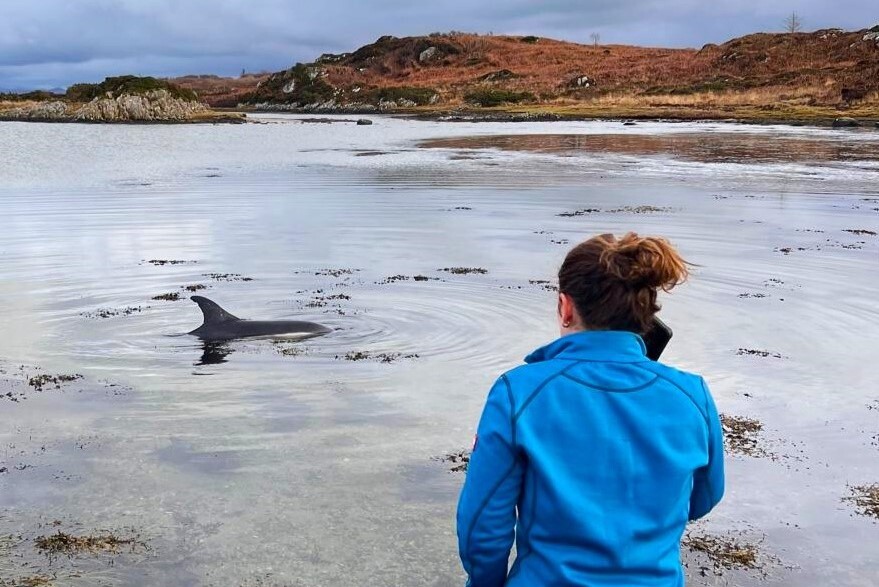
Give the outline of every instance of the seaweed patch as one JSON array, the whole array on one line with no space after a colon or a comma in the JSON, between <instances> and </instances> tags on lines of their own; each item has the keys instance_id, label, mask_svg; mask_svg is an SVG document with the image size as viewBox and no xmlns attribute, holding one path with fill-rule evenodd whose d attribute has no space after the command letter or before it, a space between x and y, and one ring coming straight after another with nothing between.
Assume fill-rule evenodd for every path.
<instances>
[{"instance_id":1,"label":"seaweed patch","mask_svg":"<svg viewBox=\"0 0 879 587\"><path fill-rule=\"evenodd\" d=\"M434 460L435 460L452 465L449 470L451 472L466 472L468 469L472 451L463 448L462 450L454 451L440 457L435 457Z\"/></svg>"},{"instance_id":2,"label":"seaweed patch","mask_svg":"<svg viewBox=\"0 0 879 587\"><path fill-rule=\"evenodd\" d=\"M763 424L758 420L724 414L719 414L724 434L724 443L727 451L731 453L740 454L755 457L761 457L772 456L760 444L760 436L763 430Z\"/></svg>"},{"instance_id":3,"label":"seaweed patch","mask_svg":"<svg viewBox=\"0 0 879 587\"><path fill-rule=\"evenodd\" d=\"M351 351L343 355L336 355L335 360L358 361L374 361L384 363L392 363L401 359L417 359L421 357L417 354L413 353L408 354L398 353L389 353L385 352L379 353L375 353L367 351Z\"/></svg>"},{"instance_id":4,"label":"seaweed patch","mask_svg":"<svg viewBox=\"0 0 879 587\"><path fill-rule=\"evenodd\" d=\"M47 387L52 387L55 389L60 389L63 384L84 378L79 374L61 374L55 375L41 374L39 375L31 376L28 380L28 384L37 391L42 391Z\"/></svg>"},{"instance_id":5,"label":"seaweed patch","mask_svg":"<svg viewBox=\"0 0 879 587\"><path fill-rule=\"evenodd\" d=\"M37 549L46 554L61 554L94 553L104 552L117 553L124 549L134 553L138 549L146 548L146 544L135 537L122 538L111 533L77 536L60 531L51 535L37 537L34 542Z\"/></svg>"},{"instance_id":6,"label":"seaweed patch","mask_svg":"<svg viewBox=\"0 0 879 587\"><path fill-rule=\"evenodd\" d=\"M757 570L762 569L764 565L760 555L759 544L746 542L730 535L698 534L687 532L680 543L689 550L705 555L712 565L714 574L719 575L723 574L723 570L732 569L742 569ZM703 576L707 573L703 567Z\"/></svg>"},{"instance_id":7,"label":"seaweed patch","mask_svg":"<svg viewBox=\"0 0 879 587\"><path fill-rule=\"evenodd\" d=\"M763 358L773 358L780 359L787 358L780 354L780 353L756 349L740 348L736 350L736 355L741 356L757 356Z\"/></svg>"},{"instance_id":8,"label":"seaweed patch","mask_svg":"<svg viewBox=\"0 0 879 587\"><path fill-rule=\"evenodd\" d=\"M437 271L450 273L456 275L481 274L486 274L489 272L483 268L455 267L448 267L439 269Z\"/></svg>"},{"instance_id":9,"label":"seaweed patch","mask_svg":"<svg viewBox=\"0 0 879 587\"><path fill-rule=\"evenodd\" d=\"M862 515L879 519L879 483L854 486L849 486L851 495L841 499L845 501L853 503Z\"/></svg>"}]
</instances>

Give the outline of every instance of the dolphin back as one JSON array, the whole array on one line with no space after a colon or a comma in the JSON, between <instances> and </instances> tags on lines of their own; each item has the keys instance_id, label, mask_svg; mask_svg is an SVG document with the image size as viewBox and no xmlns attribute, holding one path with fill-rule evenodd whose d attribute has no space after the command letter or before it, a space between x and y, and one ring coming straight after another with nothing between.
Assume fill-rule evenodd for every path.
<instances>
[{"instance_id":1,"label":"dolphin back","mask_svg":"<svg viewBox=\"0 0 879 587\"><path fill-rule=\"evenodd\" d=\"M202 296L191 296L191 300L198 304L203 314L204 321L203 326L221 324L239 320L240 319L228 312L211 300Z\"/></svg>"}]
</instances>

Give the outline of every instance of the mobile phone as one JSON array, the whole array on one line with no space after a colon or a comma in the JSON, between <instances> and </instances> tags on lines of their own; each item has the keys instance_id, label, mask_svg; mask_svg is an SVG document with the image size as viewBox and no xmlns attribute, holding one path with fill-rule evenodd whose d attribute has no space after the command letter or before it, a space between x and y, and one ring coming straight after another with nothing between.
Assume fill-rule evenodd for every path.
<instances>
[{"instance_id":1,"label":"mobile phone","mask_svg":"<svg viewBox=\"0 0 879 587\"><path fill-rule=\"evenodd\" d=\"M652 326L649 331L644 334L643 338L647 349L646 354L649 359L657 361L673 336L673 332L669 326L657 317L654 316Z\"/></svg>"}]
</instances>

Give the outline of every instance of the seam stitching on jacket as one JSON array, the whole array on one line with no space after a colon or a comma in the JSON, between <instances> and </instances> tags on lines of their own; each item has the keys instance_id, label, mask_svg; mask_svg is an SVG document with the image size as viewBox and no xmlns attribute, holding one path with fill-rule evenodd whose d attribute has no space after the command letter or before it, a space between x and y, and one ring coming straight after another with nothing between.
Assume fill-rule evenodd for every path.
<instances>
[{"instance_id":1,"label":"seam stitching on jacket","mask_svg":"<svg viewBox=\"0 0 879 587\"><path fill-rule=\"evenodd\" d=\"M639 391L648 387L655 383L660 377L656 375L646 383L630 388L612 388L594 385L580 379L564 372L563 376L590 389L612 393L629 393Z\"/></svg>"},{"instance_id":2,"label":"seam stitching on jacket","mask_svg":"<svg viewBox=\"0 0 879 587\"><path fill-rule=\"evenodd\" d=\"M514 421L518 421L519 418L525 410L541 391L545 388L548 383L557 377L566 373L570 369L579 364L582 361L578 361L553 374L547 378L533 391L515 414Z\"/></svg>"},{"instance_id":3,"label":"seam stitching on jacket","mask_svg":"<svg viewBox=\"0 0 879 587\"><path fill-rule=\"evenodd\" d=\"M496 483L484 499L477 510L467 534L466 552L468 561L470 565L471 570L469 574L473 574L472 569L477 568L472 562L471 552L470 554L472 534L475 530L478 521L491 499L501 486L514 471L517 463L514 458L512 463L505 473Z\"/></svg>"},{"instance_id":4,"label":"seam stitching on jacket","mask_svg":"<svg viewBox=\"0 0 879 587\"><path fill-rule=\"evenodd\" d=\"M510 415L511 437L514 460L517 456L517 439L515 415L516 411L515 406L515 402L509 380L506 374L502 374L502 379L506 387L508 399L510 406Z\"/></svg>"},{"instance_id":5,"label":"seam stitching on jacket","mask_svg":"<svg viewBox=\"0 0 879 587\"><path fill-rule=\"evenodd\" d=\"M709 426L708 430L710 431L710 426L707 414L691 395L680 385L668 377L665 376L650 369L648 369L636 364L637 367L654 374L659 378L660 378L667 382L676 388L690 401L700 414L705 422L706 426Z\"/></svg>"},{"instance_id":6,"label":"seam stitching on jacket","mask_svg":"<svg viewBox=\"0 0 879 587\"><path fill-rule=\"evenodd\" d=\"M489 493L483 500L476 512L471 526L468 530L467 537L466 550L468 562L472 559L470 552L472 535L475 530L478 521L491 499L501 486L516 468L517 464L515 421L513 415L515 414L514 405L515 407L511 386L508 378L505 373L501 378L506 386L507 392L507 398L510 403L510 407L511 419L510 417L511 431L512 447L507 447L511 453L512 463L508 469L495 485ZM476 566L470 563L471 570Z\"/></svg>"}]
</instances>

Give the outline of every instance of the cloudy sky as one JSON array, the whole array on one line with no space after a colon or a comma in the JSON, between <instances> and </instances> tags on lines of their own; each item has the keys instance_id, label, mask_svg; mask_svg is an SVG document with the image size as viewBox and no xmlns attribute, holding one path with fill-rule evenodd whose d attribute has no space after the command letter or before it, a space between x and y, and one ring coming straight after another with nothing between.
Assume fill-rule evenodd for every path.
<instances>
[{"instance_id":1,"label":"cloudy sky","mask_svg":"<svg viewBox=\"0 0 879 587\"><path fill-rule=\"evenodd\" d=\"M677 47L697 47L752 32L781 30L785 17L795 10L801 16L805 30L834 27L849 29L867 28L879 21L878 0L576 0L59 0L0 0L0 89L55 88L79 81L100 81L104 76L131 73L162 76L202 73L236 75L242 71L279 70L297 61L312 61L319 53L349 51L388 33L399 36L454 30L485 33L532 34L589 43L590 33L600 33L602 42Z\"/></svg>"}]
</instances>

